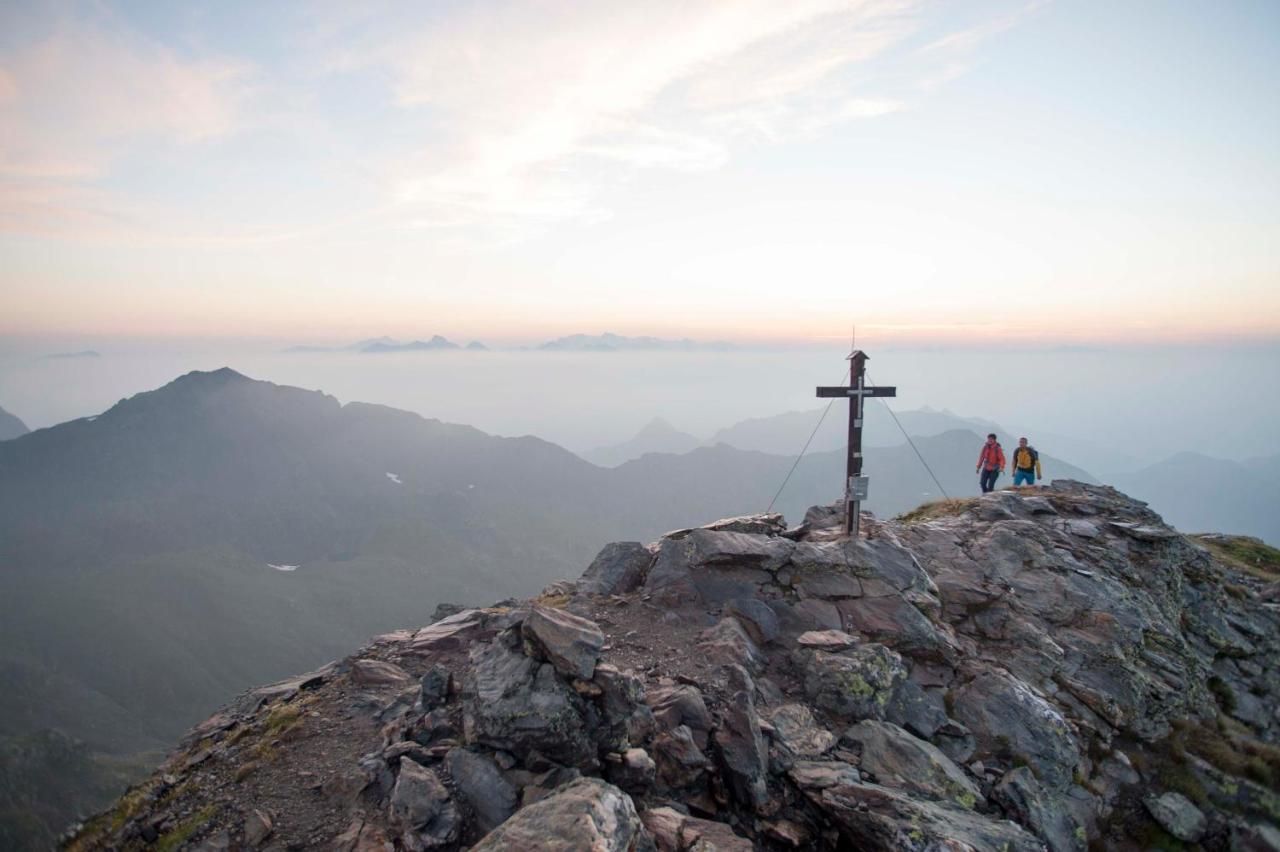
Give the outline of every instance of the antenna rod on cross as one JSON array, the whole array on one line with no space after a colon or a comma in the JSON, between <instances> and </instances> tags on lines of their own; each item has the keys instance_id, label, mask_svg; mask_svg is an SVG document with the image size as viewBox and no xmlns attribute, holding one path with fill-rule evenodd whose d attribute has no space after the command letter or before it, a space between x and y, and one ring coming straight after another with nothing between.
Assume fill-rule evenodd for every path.
<instances>
[{"instance_id":1,"label":"antenna rod on cross","mask_svg":"<svg viewBox=\"0 0 1280 852\"><path fill-rule=\"evenodd\" d=\"M844 534L854 538L858 537L860 522L860 504L868 498L868 478L862 475L862 434L864 415L865 397L896 397L896 387L867 387L865 381L865 365L869 356L855 348L848 357L850 361L849 387L817 387L818 398L836 398L847 397L850 403L848 433L848 451L844 501L845 505L844 520Z\"/></svg>"}]
</instances>

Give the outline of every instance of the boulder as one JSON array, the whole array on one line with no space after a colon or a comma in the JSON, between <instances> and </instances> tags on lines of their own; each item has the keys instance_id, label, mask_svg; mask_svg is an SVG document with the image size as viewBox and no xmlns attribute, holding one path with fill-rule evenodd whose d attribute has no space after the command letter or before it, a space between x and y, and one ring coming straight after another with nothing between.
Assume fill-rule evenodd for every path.
<instances>
[{"instance_id":1,"label":"boulder","mask_svg":"<svg viewBox=\"0 0 1280 852\"><path fill-rule=\"evenodd\" d=\"M701 747L705 747L709 733L714 725L701 693L696 687L689 685L676 685L668 683L650 689L645 695L645 701L651 707L655 722L659 727L670 730L682 725L688 727L696 743Z\"/></svg>"},{"instance_id":2,"label":"boulder","mask_svg":"<svg viewBox=\"0 0 1280 852\"><path fill-rule=\"evenodd\" d=\"M889 700L900 683L905 679L906 671L898 654L882 645L869 644L837 653L818 651L796 651L800 658L805 693L815 706L839 719L851 722L869 718L883 720Z\"/></svg>"},{"instance_id":3,"label":"boulder","mask_svg":"<svg viewBox=\"0 0 1280 852\"><path fill-rule=\"evenodd\" d=\"M1190 843L1195 843L1203 837L1207 826L1206 817L1191 801L1178 792L1170 791L1158 796L1152 795L1144 798L1144 805L1153 818L1166 830L1179 840Z\"/></svg>"},{"instance_id":4,"label":"boulder","mask_svg":"<svg viewBox=\"0 0 1280 852\"><path fill-rule=\"evenodd\" d=\"M441 665L435 664L422 677L420 681L420 698L423 708L428 711L432 710L446 702L448 698L452 681L450 672Z\"/></svg>"},{"instance_id":5,"label":"boulder","mask_svg":"<svg viewBox=\"0 0 1280 852\"><path fill-rule=\"evenodd\" d=\"M459 794L470 806L476 817L476 824L482 832L488 832L502 823L518 809L519 802L516 790L503 776L494 763L484 756L463 748L454 748L447 753L445 764Z\"/></svg>"},{"instance_id":6,"label":"boulder","mask_svg":"<svg viewBox=\"0 0 1280 852\"><path fill-rule=\"evenodd\" d=\"M1043 852L1044 846L1040 841L1013 822L991 819L959 805L913 799L903 792L874 784L836 784L819 791L807 791L810 800L833 820L851 848L889 852L905 850L981 850L992 852Z\"/></svg>"},{"instance_id":7,"label":"boulder","mask_svg":"<svg viewBox=\"0 0 1280 852\"><path fill-rule=\"evenodd\" d=\"M909 679L902 683L895 692L886 708L886 720L898 725L923 739L932 740L937 733L947 722L945 703L942 693L936 690L925 690L913 680Z\"/></svg>"},{"instance_id":8,"label":"boulder","mask_svg":"<svg viewBox=\"0 0 1280 852\"><path fill-rule=\"evenodd\" d=\"M760 583L770 580L772 572L785 563L794 544L786 539L712 530L697 529L678 539L666 538L660 544L657 557L645 581L644 590L672 603L702 602L707 603L722 603L735 597L754 597Z\"/></svg>"},{"instance_id":9,"label":"boulder","mask_svg":"<svg viewBox=\"0 0 1280 852\"><path fill-rule=\"evenodd\" d=\"M656 780L664 787L675 790L691 787L702 777L708 762L689 728L683 724L670 730L661 732L653 739L652 746L656 767Z\"/></svg>"},{"instance_id":10,"label":"boulder","mask_svg":"<svg viewBox=\"0 0 1280 852\"><path fill-rule=\"evenodd\" d=\"M243 827L245 842L250 848L258 848L274 831L273 821L269 813L259 809L251 809L245 819Z\"/></svg>"},{"instance_id":11,"label":"boulder","mask_svg":"<svg viewBox=\"0 0 1280 852\"><path fill-rule=\"evenodd\" d=\"M779 637L779 626L778 617L771 608L758 598L736 598L729 601L724 608L725 614L735 616L746 629L753 641L760 645L771 643Z\"/></svg>"},{"instance_id":12,"label":"boulder","mask_svg":"<svg viewBox=\"0 0 1280 852\"><path fill-rule=\"evenodd\" d=\"M971 809L981 796L980 792L958 767L933 745L912 735L896 725L882 721L864 720L848 729L841 737L840 743L860 755L859 768L865 774L869 773L877 784L904 790L913 795L952 802Z\"/></svg>"},{"instance_id":13,"label":"boulder","mask_svg":"<svg viewBox=\"0 0 1280 852\"><path fill-rule=\"evenodd\" d=\"M951 693L952 716L968 728L977 741L977 758L1009 762L1021 761L1032 767L1038 777L1052 789L1070 784L1081 755L1071 727L1060 711L1022 681L1005 672L993 669L981 673Z\"/></svg>"},{"instance_id":14,"label":"boulder","mask_svg":"<svg viewBox=\"0 0 1280 852\"><path fill-rule=\"evenodd\" d=\"M1045 789L1028 767L1018 767L1005 774L992 790L992 798L1004 809L1005 813L1040 837L1052 852L1080 852L1088 848L1086 833L1071 815L1060 799Z\"/></svg>"},{"instance_id":15,"label":"boulder","mask_svg":"<svg viewBox=\"0 0 1280 852\"><path fill-rule=\"evenodd\" d=\"M541 800L523 808L471 848L474 852L632 852L643 835L643 827L630 796L614 786L596 778L580 778Z\"/></svg>"},{"instance_id":16,"label":"boulder","mask_svg":"<svg viewBox=\"0 0 1280 852\"><path fill-rule=\"evenodd\" d=\"M853 636L841 630L829 629L828 630L810 631L801 634L797 639L797 643L800 647L831 652L838 652L855 646L859 640Z\"/></svg>"},{"instance_id":17,"label":"boulder","mask_svg":"<svg viewBox=\"0 0 1280 852\"><path fill-rule=\"evenodd\" d=\"M406 848L413 850L432 849L450 844L456 839L458 827L457 811L451 801L449 792L432 771L405 757L400 760L400 770L390 800L390 820L401 832L401 839Z\"/></svg>"},{"instance_id":18,"label":"boulder","mask_svg":"<svg viewBox=\"0 0 1280 852\"><path fill-rule=\"evenodd\" d=\"M810 598L797 602L794 607L797 616L806 621L813 631L820 632L831 630L843 633L843 619L835 604L829 601Z\"/></svg>"},{"instance_id":19,"label":"boulder","mask_svg":"<svg viewBox=\"0 0 1280 852\"><path fill-rule=\"evenodd\" d=\"M648 809L642 816L642 822L653 838L659 852L683 852L690 849L699 852L751 852L755 848L751 841L736 834L730 826L724 823L695 818L681 813L670 807Z\"/></svg>"},{"instance_id":20,"label":"boulder","mask_svg":"<svg viewBox=\"0 0 1280 852\"><path fill-rule=\"evenodd\" d=\"M566 765L587 767L595 764L595 747L587 732L582 699L558 678L552 665L539 663L495 640L471 651L472 674L464 704L464 728L468 743L504 750L521 757L535 751Z\"/></svg>"},{"instance_id":21,"label":"boulder","mask_svg":"<svg viewBox=\"0 0 1280 852\"><path fill-rule=\"evenodd\" d=\"M797 786L806 791L817 791L842 785L857 784L861 783L861 774L857 768L845 762L832 760L812 761L799 760L789 771L788 775Z\"/></svg>"},{"instance_id":22,"label":"boulder","mask_svg":"<svg viewBox=\"0 0 1280 852\"><path fill-rule=\"evenodd\" d=\"M751 639L743 625L736 617L727 616L699 635L698 650L708 662L723 665L739 665L753 672L759 672L765 664L766 659Z\"/></svg>"},{"instance_id":23,"label":"boulder","mask_svg":"<svg viewBox=\"0 0 1280 852\"><path fill-rule=\"evenodd\" d=\"M604 746L618 751L642 742L653 732L655 722L653 713L646 703L643 682L630 671L622 671L607 663L601 663L596 666L593 682L601 689L600 703L606 732L602 738Z\"/></svg>"},{"instance_id":24,"label":"boulder","mask_svg":"<svg viewBox=\"0 0 1280 852\"><path fill-rule=\"evenodd\" d=\"M640 542L615 542L605 545L582 576L581 590L586 593L601 595L627 594L641 585L655 555Z\"/></svg>"},{"instance_id":25,"label":"boulder","mask_svg":"<svg viewBox=\"0 0 1280 852\"><path fill-rule=\"evenodd\" d=\"M768 800L767 783L768 755L760 729L760 721L755 709L754 697L755 687L750 676L742 666L730 666L729 671L730 698L723 711L722 725L714 734L722 767L732 795L742 804L760 810Z\"/></svg>"},{"instance_id":26,"label":"boulder","mask_svg":"<svg viewBox=\"0 0 1280 852\"><path fill-rule=\"evenodd\" d=\"M774 710L768 715L769 721L773 728L773 738L780 746L784 747L792 758L812 759L822 756L836 744L836 736L818 724L810 710L803 704L790 703L782 705Z\"/></svg>"},{"instance_id":27,"label":"boulder","mask_svg":"<svg viewBox=\"0 0 1280 852\"><path fill-rule=\"evenodd\" d=\"M559 610L535 605L522 623L522 633L525 638L533 640L541 651L557 670L567 676L590 680L604 644L604 635L593 621Z\"/></svg>"},{"instance_id":28,"label":"boulder","mask_svg":"<svg viewBox=\"0 0 1280 852\"><path fill-rule=\"evenodd\" d=\"M353 661L351 668L351 678L356 683L368 686L401 685L409 683L413 678L403 669L395 664L371 658L364 658Z\"/></svg>"},{"instance_id":29,"label":"boulder","mask_svg":"<svg viewBox=\"0 0 1280 852\"><path fill-rule=\"evenodd\" d=\"M435 652L465 647L483 636L488 630L489 617L484 611L476 609L467 609L453 614L417 631L405 648L406 653L429 655Z\"/></svg>"},{"instance_id":30,"label":"boulder","mask_svg":"<svg viewBox=\"0 0 1280 852\"><path fill-rule=\"evenodd\" d=\"M642 793L654 785L656 774L656 763L644 748L629 748L620 755L615 755L616 762L611 761L610 778L617 786L631 793Z\"/></svg>"}]
</instances>

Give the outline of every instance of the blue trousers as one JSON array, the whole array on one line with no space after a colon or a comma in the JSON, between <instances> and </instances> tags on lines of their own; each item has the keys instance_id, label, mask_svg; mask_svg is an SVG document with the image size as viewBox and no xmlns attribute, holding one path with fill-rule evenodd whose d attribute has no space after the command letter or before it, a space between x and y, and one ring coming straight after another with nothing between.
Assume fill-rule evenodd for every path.
<instances>
[{"instance_id":1,"label":"blue trousers","mask_svg":"<svg viewBox=\"0 0 1280 852\"><path fill-rule=\"evenodd\" d=\"M1035 474L1033 469L1025 469L1015 468L1013 475L1013 485L1016 487L1023 484L1030 485L1035 485Z\"/></svg>"},{"instance_id":2,"label":"blue trousers","mask_svg":"<svg viewBox=\"0 0 1280 852\"><path fill-rule=\"evenodd\" d=\"M984 469L981 471L980 486L983 493L987 493L994 490L996 481L1000 474L1000 469Z\"/></svg>"}]
</instances>

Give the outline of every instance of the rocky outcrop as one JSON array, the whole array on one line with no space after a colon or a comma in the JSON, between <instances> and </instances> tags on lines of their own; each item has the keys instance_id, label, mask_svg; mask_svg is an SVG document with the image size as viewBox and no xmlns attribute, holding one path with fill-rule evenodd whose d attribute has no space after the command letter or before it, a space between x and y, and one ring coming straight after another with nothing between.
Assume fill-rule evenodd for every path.
<instances>
[{"instance_id":1,"label":"rocky outcrop","mask_svg":"<svg viewBox=\"0 0 1280 852\"><path fill-rule=\"evenodd\" d=\"M533 602L451 612L433 625L380 637L351 657L307 675L248 693L193 731L163 768L68 842L73 848L236 848L646 850L1053 850L1178 848L1265 849L1280 836L1280 605L1271 580L1235 569L1168 527L1143 505L1108 488L1058 483L925 507L903 520L865 522L866 539L845 540L835 510L818 506L793 530L775 516L744 517L674 532L652 543L606 546L579 583L560 583Z\"/></svg>"}]
</instances>

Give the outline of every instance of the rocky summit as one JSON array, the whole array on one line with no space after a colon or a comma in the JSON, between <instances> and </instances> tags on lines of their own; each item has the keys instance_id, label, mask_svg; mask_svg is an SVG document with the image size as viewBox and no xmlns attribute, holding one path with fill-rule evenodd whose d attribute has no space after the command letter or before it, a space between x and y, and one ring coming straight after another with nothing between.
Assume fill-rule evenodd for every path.
<instances>
[{"instance_id":1,"label":"rocky summit","mask_svg":"<svg viewBox=\"0 0 1280 852\"><path fill-rule=\"evenodd\" d=\"M842 539L836 508L816 507L793 529L777 514L737 518L669 533L656 542L609 544L578 581L557 583L532 600L457 611L425 627L395 632L320 670L249 692L194 729L156 774L63 839L68 849L593 850L1032 850L1139 849L1280 850L1280 577L1225 562L1116 490L1058 480L1052 486L933 504L889 522L865 517L863 539Z\"/></svg>"}]
</instances>

